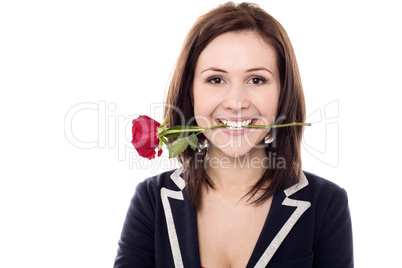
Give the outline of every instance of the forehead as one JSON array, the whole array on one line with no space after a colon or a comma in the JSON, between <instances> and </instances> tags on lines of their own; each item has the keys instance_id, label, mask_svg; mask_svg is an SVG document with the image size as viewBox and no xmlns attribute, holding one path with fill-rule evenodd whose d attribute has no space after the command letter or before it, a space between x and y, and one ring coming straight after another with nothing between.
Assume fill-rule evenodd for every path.
<instances>
[{"instance_id":1,"label":"forehead","mask_svg":"<svg viewBox=\"0 0 402 268\"><path fill-rule=\"evenodd\" d=\"M276 69L276 60L277 58L275 50L272 46L257 34L255 32L245 31L240 32L230 32L219 35L210 42L201 53L198 59L196 67L196 72L201 68L207 68L211 66L232 69L239 69L261 67L266 67L272 70Z\"/></svg>"}]
</instances>

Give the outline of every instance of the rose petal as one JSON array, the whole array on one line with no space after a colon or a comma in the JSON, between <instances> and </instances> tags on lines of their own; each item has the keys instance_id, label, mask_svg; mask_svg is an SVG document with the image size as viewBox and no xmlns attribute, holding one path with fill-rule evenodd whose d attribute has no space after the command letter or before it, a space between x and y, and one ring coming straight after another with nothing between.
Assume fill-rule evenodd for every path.
<instances>
[{"instance_id":1,"label":"rose petal","mask_svg":"<svg viewBox=\"0 0 402 268\"><path fill-rule=\"evenodd\" d=\"M147 116L140 116L131 122L133 123L132 130L132 143L135 149L136 149L140 156L145 157L151 159L155 158L156 151L155 150L159 145L159 139L157 135L157 129L161 124ZM160 156L162 152L160 149L158 152L158 156Z\"/></svg>"}]
</instances>

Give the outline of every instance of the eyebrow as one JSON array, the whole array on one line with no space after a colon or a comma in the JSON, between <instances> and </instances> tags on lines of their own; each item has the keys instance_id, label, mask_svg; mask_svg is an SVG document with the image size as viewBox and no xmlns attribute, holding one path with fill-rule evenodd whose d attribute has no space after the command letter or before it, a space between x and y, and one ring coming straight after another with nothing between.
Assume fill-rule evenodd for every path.
<instances>
[{"instance_id":1,"label":"eyebrow","mask_svg":"<svg viewBox=\"0 0 402 268\"><path fill-rule=\"evenodd\" d=\"M268 69L264 67L256 67L258 68L254 68L246 70L246 72L247 72L262 71L260 70L265 71L266 71L272 74L273 76L273 73Z\"/></svg>"},{"instance_id":2,"label":"eyebrow","mask_svg":"<svg viewBox=\"0 0 402 268\"><path fill-rule=\"evenodd\" d=\"M256 67L258 68L254 68L246 70L246 72L262 71L266 71L272 74L273 74L270 70L264 67ZM227 71L214 67L209 67L211 68L208 68L202 71L201 73L203 73L207 71L214 71L218 72L227 73Z\"/></svg>"},{"instance_id":3,"label":"eyebrow","mask_svg":"<svg viewBox=\"0 0 402 268\"><path fill-rule=\"evenodd\" d=\"M214 67L209 67L211 68L208 68L202 71L201 73L203 73L207 71L214 71L218 72L227 73L227 71Z\"/></svg>"}]
</instances>

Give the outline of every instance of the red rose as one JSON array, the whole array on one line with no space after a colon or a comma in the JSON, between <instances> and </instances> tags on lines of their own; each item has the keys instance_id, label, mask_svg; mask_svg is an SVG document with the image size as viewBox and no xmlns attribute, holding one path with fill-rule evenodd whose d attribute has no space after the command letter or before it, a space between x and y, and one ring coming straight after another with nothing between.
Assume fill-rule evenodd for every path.
<instances>
[{"instance_id":1,"label":"red rose","mask_svg":"<svg viewBox=\"0 0 402 268\"><path fill-rule=\"evenodd\" d=\"M147 158L151 160L151 159L155 158L156 153L155 149L157 149L159 145L159 139L157 135L157 129L161 124L147 116L140 116L131 122L133 123L132 130L132 137L133 135L132 143L135 149L136 149L140 156ZM162 150L158 150L158 158L162 154Z\"/></svg>"}]
</instances>

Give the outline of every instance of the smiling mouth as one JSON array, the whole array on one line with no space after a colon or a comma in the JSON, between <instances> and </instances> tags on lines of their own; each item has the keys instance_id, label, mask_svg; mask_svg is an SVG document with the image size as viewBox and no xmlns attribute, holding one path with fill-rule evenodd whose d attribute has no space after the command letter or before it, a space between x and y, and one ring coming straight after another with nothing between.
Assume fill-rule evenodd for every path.
<instances>
[{"instance_id":1,"label":"smiling mouth","mask_svg":"<svg viewBox=\"0 0 402 268\"><path fill-rule=\"evenodd\" d=\"M242 121L234 121L222 119L218 119L217 121L221 124L227 125L226 126L226 128L230 130L241 130L245 129L245 126L253 124L256 120L254 119L250 119Z\"/></svg>"}]
</instances>

